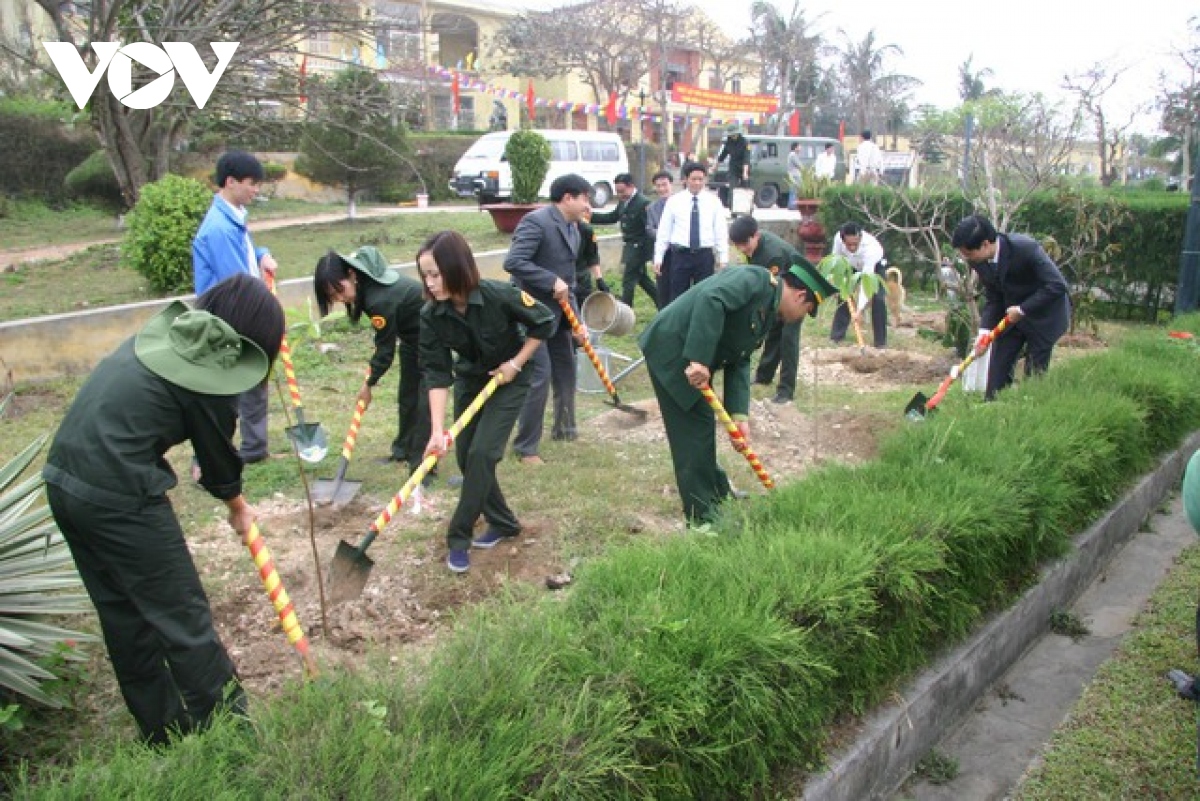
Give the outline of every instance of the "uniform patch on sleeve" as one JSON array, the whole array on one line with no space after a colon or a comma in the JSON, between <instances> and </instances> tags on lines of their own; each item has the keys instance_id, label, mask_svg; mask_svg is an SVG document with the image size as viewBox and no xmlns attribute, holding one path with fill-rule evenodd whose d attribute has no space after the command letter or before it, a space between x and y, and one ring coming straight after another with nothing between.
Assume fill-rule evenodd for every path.
<instances>
[{"instance_id":1,"label":"uniform patch on sleeve","mask_svg":"<svg viewBox=\"0 0 1200 801\"><path fill-rule=\"evenodd\" d=\"M383 316L375 315L370 318L371 324L376 330L381 330L386 327L387 321Z\"/></svg>"},{"instance_id":2,"label":"uniform patch on sleeve","mask_svg":"<svg viewBox=\"0 0 1200 801\"><path fill-rule=\"evenodd\" d=\"M523 303L526 307L533 307L537 301L525 291L521 291L521 299Z\"/></svg>"}]
</instances>

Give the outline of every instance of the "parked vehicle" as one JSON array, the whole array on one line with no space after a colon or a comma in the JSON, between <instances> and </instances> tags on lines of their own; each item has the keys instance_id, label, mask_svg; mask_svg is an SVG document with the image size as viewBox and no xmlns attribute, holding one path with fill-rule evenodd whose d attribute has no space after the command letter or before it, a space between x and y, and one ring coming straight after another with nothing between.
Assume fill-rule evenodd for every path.
<instances>
[{"instance_id":1,"label":"parked vehicle","mask_svg":"<svg viewBox=\"0 0 1200 801\"><path fill-rule=\"evenodd\" d=\"M774 206L786 206L790 188L787 166L788 157L793 143L800 142L800 158L806 166L811 166L828 143L834 143L837 156L837 165L834 181L839 182L844 181L846 173L846 161L841 142L835 138L746 134L749 148L749 187L754 190L754 203L759 208L768 208ZM718 165L710 184L725 200L728 196L728 161Z\"/></svg>"},{"instance_id":2,"label":"parked vehicle","mask_svg":"<svg viewBox=\"0 0 1200 801\"><path fill-rule=\"evenodd\" d=\"M538 130L549 142L551 149L551 164L544 183L539 192L541 197L548 197L550 184L562 174L577 173L593 185L592 205L597 208L607 205L613 197L615 176L629 170L627 154L623 142L616 133L578 130ZM504 156L505 147L512 132L503 131L484 134L468 149L455 165L449 185L460 197L478 197L480 204L509 199L512 190L511 173Z\"/></svg>"}]
</instances>

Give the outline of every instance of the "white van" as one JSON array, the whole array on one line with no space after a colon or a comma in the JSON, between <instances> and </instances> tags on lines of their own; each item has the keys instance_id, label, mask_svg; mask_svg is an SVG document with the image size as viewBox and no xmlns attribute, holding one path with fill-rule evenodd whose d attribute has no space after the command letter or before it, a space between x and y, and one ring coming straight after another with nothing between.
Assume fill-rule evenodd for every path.
<instances>
[{"instance_id":1,"label":"white van","mask_svg":"<svg viewBox=\"0 0 1200 801\"><path fill-rule=\"evenodd\" d=\"M616 133L578 130L537 130L550 143L551 163L544 183L539 191L539 196L548 197L550 184L559 176L572 173L579 174L593 185L592 205L601 208L611 202L616 175L628 171L628 158L622 141ZM504 156L505 147L512 131L486 133L470 147L455 165L449 185L460 197L476 196L482 204L511 197L511 173Z\"/></svg>"}]
</instances>

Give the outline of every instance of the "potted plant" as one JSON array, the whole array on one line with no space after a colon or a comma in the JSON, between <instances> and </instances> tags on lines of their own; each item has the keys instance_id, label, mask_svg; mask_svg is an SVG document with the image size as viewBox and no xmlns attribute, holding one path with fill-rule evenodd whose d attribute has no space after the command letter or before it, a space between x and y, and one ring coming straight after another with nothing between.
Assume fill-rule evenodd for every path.
<instances>
[{"instance_id":1,"label":"potted plant","mask_svg":"<svg viewBox=\"0 0 1200 801\"><path fill-rule=\"evenodd\" d=\"M804 166L801 170L798 178L792 178L791 183L795 191L797 208L802 216L797 232L804 245L805 257L815 263L821 259L826 250L825 229L816 215L821 202L821 195L831 182L828 178L817 176L812 166Z\"/></svg>"},{"instance_id":2,"label":"potted plant","mask_svg":"<svg viewBox=\"0 0 1200 801\"><path fill-rule=\"evenodd\" d=\"M513 133L509 138L504 151L511 173L512 185L511 202L483 206L492 216L497 229L503 233L512 233L524 215L538 207L538 193L549 169L551 154L550 143L540 134L530 129L523 129Z\"/></svg>"}]
</instances>

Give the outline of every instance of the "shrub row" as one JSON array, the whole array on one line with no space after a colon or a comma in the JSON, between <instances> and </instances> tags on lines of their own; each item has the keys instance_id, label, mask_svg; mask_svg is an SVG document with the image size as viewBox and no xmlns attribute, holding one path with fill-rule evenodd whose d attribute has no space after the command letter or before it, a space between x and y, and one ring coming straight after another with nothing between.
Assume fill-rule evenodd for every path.
<instances>
[{"instance_id":1,"label":"shrub row","mask_svg":"<svg viewBox=\"0 0 1200 801\"><path fill-rule=\"evenodd\" d=\"M1169 310L1173 304L1189 198L1179 193L1156 193L1116 190L1109 192L1096 190L1082 195L1082 203L1096 205L1110 199L1127 215L1125 222L1114 229L1108 239L1096 242L1094 248L1098 253L1110 244L1120 245L1109 270L1088 280L1110 300L1116 316L1155 322L1161 310ZM929 223L894 201L892 190L857 187L834 187L825 192L820 217L828 230L833 231L844 222L854 221L872 231L863 207L901 227L919 228ZM1036 193L1019 211L1009 229L1041 238L1052 237L1062 243L1071 241L1077 212L1054 191ZM937 226L941 240L949 247L951 231L960 219L976 211L968 199L959 192L948 192L935 195L945 212ZM914 267L923 282L930 278L932 267L924 257L911 252L903 237L885 232L880 236L892 262Z\"/></svg>"},{"instance_id":2,"label":"shrub row","mask_svg":"<svg viewBox=\"0 0 1200 801\"><path fill-rule=\"evenodd\" d=\"M0 142L5 143L0 149L0 195L36 198L56 205L68 199L64 181L69 172L82 163L97 147L95 136L84 122L76 128L63 123L71 115L70 109L62 104L0 97Z\"/></svg>"},{"instance_id":3,"label":"shrub row","mask_svg":"<svg viewBox=\"0 0 1200 801\"><path fill-rule=\"evenodd\" d=\"M16 796L157 798L177 796L550 799L719 799L757 797L789 774L820 765L832 724L882 701L945 645L965 637L989 611L1009 603L1046 560L1070 549L1070 536L1095 519L1135 478L1200 425L1195 348L1152 330L1132 335L1112 350L1057 365L1046 378L1019 385L989 405L954 396L937 417L891 435L874 463L827 468L754 503L734 505L713 536L691 535L619 549L582 566L573 589L564 598L535 597L478 609L414 671L380 664L366 676L337 676L297 688L256 710L254 730L225 726L161 754L121 745L58 774L58 782L20 788ZM1176 324L1200 332L1200 315Z\"/></svg>"}]
</instances>

